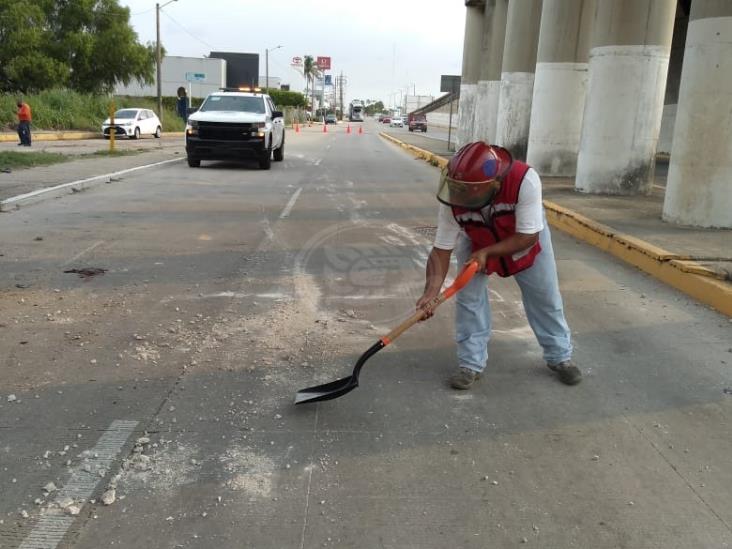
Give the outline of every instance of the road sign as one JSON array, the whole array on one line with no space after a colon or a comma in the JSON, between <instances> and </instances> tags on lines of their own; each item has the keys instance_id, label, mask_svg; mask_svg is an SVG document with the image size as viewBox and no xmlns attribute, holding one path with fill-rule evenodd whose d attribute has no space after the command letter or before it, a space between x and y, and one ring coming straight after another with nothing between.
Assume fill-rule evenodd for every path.
<instances>
[{"instance_id":1,"label":"road sign","mask_svg":"<svg viewBox=\"0 0 732 549\"><path fill-rule=\"evenodd\" d=\"M460 87L461 83L461 75L441 75L440 92L447 92L455 94L459 92Z\"/></svg>"},{"instance_id":2,"label":"road sign","mask_svg":"<svg viewBox=\"0 0 732 549\"><path fill-rule=\"evenodd\" d=\"M199 81L205 81L206 79L206 73L188 72L186 72L185 79L186 77L186 81L190 82Z\"/></svg>"},{"instance_id":3,"label":"road sign","mask_svg":"<svg viewBox=\"0 0 732 549\"><path fill-rule=\"evenodd\" d=\"M291 65L296 67L300 67L303 66L303 58L298 56L296 56L292 58Z\"/></svg>"},{"instance_id":4,"label":"road sign","mask_svg":"<svg viewBox=\"0 0 732 549\"><path fill-rule=\"evenodd\" d=\"M330 70L331 68L331 59L330 57L318 56L316 60L317 67L321 70Z\"/></svg>"},{"instance_id":5,"label":"road sign","mask_svg":"<svg viewBox=\"0 0 732 549\"><path fill-rule=\"evenodd\" d=\"M331 86L332 84L332 75L325 75L325 85L327 86Z\"/></svg>"}]
</instances>

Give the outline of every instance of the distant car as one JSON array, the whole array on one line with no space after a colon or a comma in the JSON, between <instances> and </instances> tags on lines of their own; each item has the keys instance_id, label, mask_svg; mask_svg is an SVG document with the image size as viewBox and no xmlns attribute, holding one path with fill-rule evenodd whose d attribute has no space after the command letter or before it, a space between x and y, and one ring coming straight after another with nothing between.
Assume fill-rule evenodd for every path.
<instances>
[{"instance_id":1,"label":"distant car","mask_svg":"<svg viewBox=\"0 0 732 549\"><path fill-rule=\"evenodd\" d=\"M404 127L404 123L401 117L393 117L389 123L390 127Z\"/></svg>"},{"instance_id":2,"label":"distant car","mask_svg":"<svg viewBox=\"0 0 732 549\"><path fill-rule=\"evenodd\" d=\"M403 125L405 125L405 127L408 123L408 118L407 116L403 116L401 117Z\"/></svg>"},{"instance_id":3,"label":"distant car","mask_svg":"<svg viewBox=\"0 0 732 549\"><path fill-rule=\"evenodd\" d=\"M383 114L379 114L378 117L377 121L379 122L383 122L383 121L385 117Z\"/></svg>"},{"instance_id":4,"label":"distant car","mask_svg":"<svg viewBox=\"0 0 732 549\"><path fill-rule=\"evenodd\" d=\"M427 120L426 115L422 114L410 114L408 123L409 131L412 132L419 130L423 132L427 132Z\"/></svg>"},{"instance_id":5,"label":"distant car","mask_svg":"<svg viewBox=\"0 0 732 549\"><path fill-rule=\"evenodd\" d=\"M389 124L391 122L391 118L388 116L384 116L382 120L383 123L385 124Z\"/></svg>"},{"instance_id":6,"label":"distant car","mask_svg":"<svg viewBox=\"0 0 732 549\"><path fill-rule=\"evenodd\" d=\"M143 135L151 135L157 138L161 138L162 128L162 124L156 115L152 110L139 108L128 108L117 110L114 114L114 128L115 136L125 136L131 138L138 139ZM104 138L108 139L112 130L111 121L108 117L102 124L102 133Z\"/></svg>"},{"instance_id":7,"label":"distant car","mask_svg":"<svg viewBox=\"0 0 732 549\"><path fill-rule=\"evenodd\" d=\"M328 124L337 124L337 118L335 114L327 114L325 118L325 123Z\"/></svg>"}]
</instances>

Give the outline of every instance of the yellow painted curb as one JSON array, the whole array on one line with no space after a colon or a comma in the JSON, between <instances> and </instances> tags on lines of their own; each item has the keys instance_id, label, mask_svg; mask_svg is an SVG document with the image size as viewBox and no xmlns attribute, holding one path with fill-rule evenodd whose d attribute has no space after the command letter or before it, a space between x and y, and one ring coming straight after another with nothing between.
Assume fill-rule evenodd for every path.
<instances>
[{"instance_id":1,"label":"yellow painted curb","mask_svg":"<svg viewBox=\"0 0 732 549\"><path fill-rule=\"evenodd\" d=\"M86 139L101 138L100 134L96 132L73 132L64 131L60 132L48 133L32 132L32 141L54 141L75 140ZM13 134L0 135L0 142L18 142L18 136Z\"/></svg>"},{"instance_id":2,"label":"yellow painted curb","mask_svg":"<svg viewBox=\"0 0 732 549\"><path fill-rule=\"evenodd\" d=\"M732 284L728 281L723 280L721 275L683 256L673 253L630 235L624 234L553 202L544 200L547 218L551 225L566 233L613 255L724 314L732 317ZM382 132L380 136L399 145L434 165L444 167L447 163L447 159L406 143Z\"/></svg>"},{"instance_id":3,"label":"yellow painted curb","mask_svg":"<svg viewBox=\"0 0 732 549\"><path fill-rule=\"evenodd\" d=\"M33 142L78 140L93 139L102 139L101 133L95 132L86 132L62 131L60 132L36 132L32 133L32 138ZM14 134L0 134L0 143L7 142L18 142L18 136ZM162 137L183 137L185 132L163 132Z\"/></svg>"},{"instance_id":4,"label":"yellow painted curb","mask_svg":"<svg viewBox=\"0 0 732 549\"><path fill-rule=\"evenodd\" d=\"M419 158L421 158L433 165L442 169L447 166L448 160L431 152L409 144L405 143L398 139L390 135L380 131L380 136L406 149Z\"/></svg>"}]
</instances>

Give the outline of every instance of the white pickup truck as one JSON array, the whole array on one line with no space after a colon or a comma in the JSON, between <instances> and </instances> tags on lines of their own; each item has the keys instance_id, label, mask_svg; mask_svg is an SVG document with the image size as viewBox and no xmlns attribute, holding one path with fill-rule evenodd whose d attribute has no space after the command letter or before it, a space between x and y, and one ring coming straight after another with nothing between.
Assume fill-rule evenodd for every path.
<instances>
[{"instance_id":1,"label":"white pickup truck","mask_svg":"<svg viewBox=\"0 0 732 549\"><path fill-rule=\"evenodd\" d=\"M196 112L189 115L185 134L187 159L189 167L199 167L202 160L219 160L252 158L259 161L260 169L270 169L271 160L280 161L284 160L285 134L283 112L276 110L271 96L240 88L238 89L227 89L209 94Z\"/></svg>"}]
</instances>

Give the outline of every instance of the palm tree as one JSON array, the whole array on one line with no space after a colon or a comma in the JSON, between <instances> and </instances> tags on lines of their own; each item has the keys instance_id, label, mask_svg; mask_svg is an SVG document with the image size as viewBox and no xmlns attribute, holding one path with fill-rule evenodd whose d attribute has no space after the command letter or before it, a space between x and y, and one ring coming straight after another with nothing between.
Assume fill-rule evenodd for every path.
<instances>
[{"instance_id":1,"label":"palm tree","mask_svg":"<svg viewBox=\"0 0 732 549\"><path fill-rule=\"evenodd\" d=\"M308 94L309 84L312 80L313 84L311 88L313 96L311 104L311 109L314 109L314 78L319 76L319 71L317 66L313 57L307 54L304 58L303 69L303 73L306 79L306 93L305 95L307 99ZM314 117L314 111L313 114Z\"/></svg>"}]
</instances>

